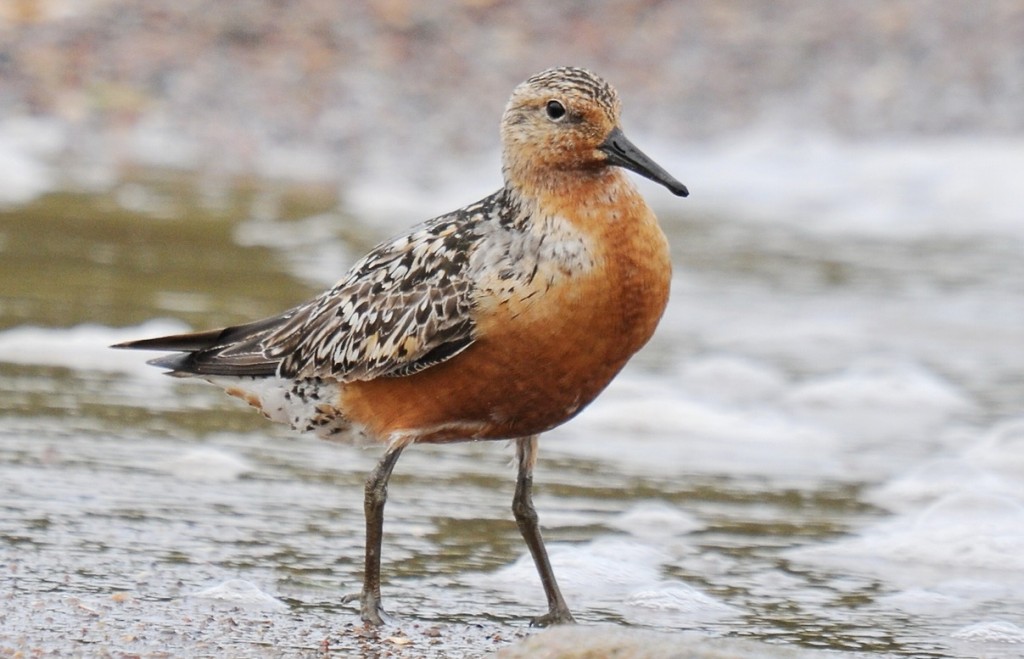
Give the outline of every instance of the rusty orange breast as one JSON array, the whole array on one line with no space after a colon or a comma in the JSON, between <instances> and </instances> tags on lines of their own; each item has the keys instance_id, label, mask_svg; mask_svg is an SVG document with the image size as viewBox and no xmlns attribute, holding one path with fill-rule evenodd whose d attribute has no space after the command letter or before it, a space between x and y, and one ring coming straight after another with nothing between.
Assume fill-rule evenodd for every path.
<instances>
[{"instance_id":1,"label":"rusty orange breast","mask_svg":"<svg viewBox=\"0 0 1024 659\"><path fill-rule=\"evenodd\" d=\"M573 417L599 394L632 356L651 337L667 303L670 275L668 246L653 214L627 180L615 195L602 194L583 201L571 195L545 202L549 213L572 225L586 240L592 261L588 268L553 278L535 277L537 290L522 291L513 302L481 306L476 320L479 337L471 347L450 360L410 376L349 383L343 388L339 406L345 415L380 438L407 437L409 441L433 442L521 437L545 431Z\"/></svg>"}]
</instances>

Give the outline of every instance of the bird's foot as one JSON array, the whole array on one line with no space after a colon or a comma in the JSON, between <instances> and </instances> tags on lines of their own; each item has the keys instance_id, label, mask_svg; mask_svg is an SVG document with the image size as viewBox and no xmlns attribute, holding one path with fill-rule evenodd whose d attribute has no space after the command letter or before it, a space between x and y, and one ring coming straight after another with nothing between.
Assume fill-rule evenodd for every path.
<instances>
[{"instance_id":1,"label":"bird's foot","mask_svg":"<svg viewBox=\"0 0 1024 659\"><path fill-rule=\"evenodd\" d=\"M568 608L562 607L560 608L553 608L546 614L533 618L529 624L533 627L546 627L554 625L575 624L576 622Z\"/></svg>"},{"instance_id":2,"label":"bird's foot","mask_svg":"<svg viewBox=\"0 0 1024 659\"><path fill-rule=\"evenodd\" d=\"M387 614L383 609L380 602L379 597L372 594L364 593L351 593L342 597L342 603L346 604L358 601L360 602L360 615L361 619L365 624L376 627L382 626L387 620Z\"/></svg>"}]
</instances>

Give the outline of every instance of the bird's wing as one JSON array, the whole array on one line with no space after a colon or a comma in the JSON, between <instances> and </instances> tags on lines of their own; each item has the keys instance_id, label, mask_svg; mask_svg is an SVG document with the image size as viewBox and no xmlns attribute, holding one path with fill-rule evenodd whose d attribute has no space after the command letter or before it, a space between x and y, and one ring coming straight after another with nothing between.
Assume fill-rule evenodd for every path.
<instances>
[{"instance_id":1,"label":"bird's wing","mask_svg":"<svg viewBox=\"0 0 1024 659\"><path fill-rule=\"evenodd\" d=\"M433 219L400 238L381 244L353 266L345 278L320 296L283 314L244 325L217 330L131 342L115 347L178 351L183 353L153 360L153 364L171 369L176 374L259 376L277 375L289 378L327 377L341 381L364 380L378 377L408 375L455 356L474 341L473 285L468 268L474 241L479 237L475 230L480 215L463 211Z\"/></svg>"},{"instance_id":2,"label":"bird's wing","mask_svg":"<svg viewBox=\"0 0 1024 659\"><path fill-rule=\"evenodd\" d=\"M451 357L470 345L474 338L472 282L467 272L471 245L475 235L468 225L442 221L429 223L411 234L382 245L368 255L335 287L307 305L265 339L267 355L281 360L280 374L287 377L330 377L344 381L372 379L381 376L406 375Z\"/></svg>"}]
</instances>

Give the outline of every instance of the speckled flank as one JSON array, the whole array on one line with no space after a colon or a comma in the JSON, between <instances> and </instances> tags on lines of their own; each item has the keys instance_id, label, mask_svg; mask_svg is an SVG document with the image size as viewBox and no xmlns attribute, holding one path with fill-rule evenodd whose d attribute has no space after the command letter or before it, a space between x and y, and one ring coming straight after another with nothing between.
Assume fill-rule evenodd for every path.
<instances>
[{"instance_id":1,"label":"speckled flank","mask_svg":"<svg viewBox=\"0 0 1024 659\"><path fill-rule=\"evenodd\" d=\"M339 384L319 377L296 379L273 377L229 376L207 376L207 380L216 385L223 387L226 393L242 400L258 410L269 420L286 424L301 432L312 432L326 439L362 442L369 441L360 428L354 426L332 402L339 396Z\"/></svg>"}]
</instances>

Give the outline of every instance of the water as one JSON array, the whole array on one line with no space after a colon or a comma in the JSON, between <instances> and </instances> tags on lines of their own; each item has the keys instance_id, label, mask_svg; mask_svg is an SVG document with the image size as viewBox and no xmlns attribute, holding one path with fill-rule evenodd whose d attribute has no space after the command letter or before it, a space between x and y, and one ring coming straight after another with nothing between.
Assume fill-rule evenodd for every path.
<instances>
[{"instance_id":1,"label":"water","mask_svg":"<svg viewBox=\"0 0 1024 659\"><path fill-rule=\"evenodd\" d=\"M865 225L843 219L842 190L808 205L773 203L766 186L716 205L684 171L695 202L656 199L677 264L670 307L656 337L600 399L573 422L542 437L535 500L563 589L580 622L672 633L669 643L720 637L752 640L748 656L825 648L870 655L1013 657L1024 649L1024 377L1024 263L1020 229L1001 208L956 223L937 206L916 215L912 232L884 220L918 206L890 189ZM318 291L375 241L429 213L399 213L371 193L338 199L331 188L264 183L219 187L185 175L140 173L102 193L52 193L0 214L0 650L82 654L155 653L219 656L391 653L397 656L481 656L529 636L526 621L543 610L543 594L511 517L512 449L502 442L414 448L402 456L392 481L384 550L384 599L396 622L377 635L363 631L342 594L358 591L363 538L362 483L379 453L291 435L208 385L163 377L138 354L107 350L117 340L244 321L279 311ZM430 210L440 212L451 194L437 193ZM701 162L737 163L734 151ZM983 185L972 208L986 209Z\"/></svg>"}]
</instances>

